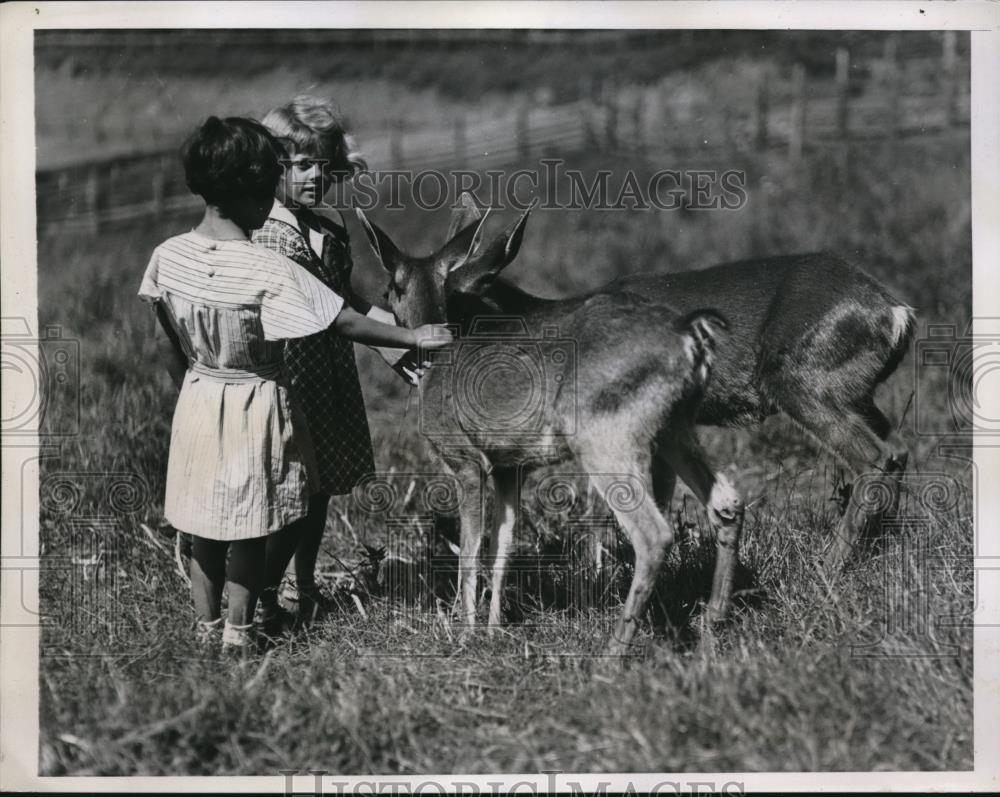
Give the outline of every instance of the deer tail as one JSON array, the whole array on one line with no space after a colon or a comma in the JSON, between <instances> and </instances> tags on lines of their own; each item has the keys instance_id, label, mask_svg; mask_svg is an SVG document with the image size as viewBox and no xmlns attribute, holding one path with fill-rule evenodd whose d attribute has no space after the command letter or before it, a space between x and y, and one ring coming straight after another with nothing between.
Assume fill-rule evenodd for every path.
<instances>
[{"instance_id":1,"label":"deer tail","mask_svg":"<svg viewBox=\"0 0 1000 797\"><path fill-rule=\"evenodd\" d=\"M721 332L728 331L729 325L725 318L714 309L706 308L690 312L675 321L675 329L686 338L686 349L692 362L694 372L699 383L703 385L708 381L715 355L717 340Z\"/></svg>"},{"instance_id":2,"label":"deer tail","mask_svg":"<svg viewBox=\"0 0 1000 797\"><path fill-rule=\"evenodd\" d=\"M891 336L891 344L894 350L908 350L915 328L915 312L913 308L906 305L894 305L891 310L892 321Z\"/></svg>"},{"instance_id":3,"label":"deer tail","mask_svg":"<svg viewBox=\"0 0 1000 797\"><path fill-rule=\"evenodd\" d=\"M889 328L886 330L889 344L888 355L880 370L875 377L875 384L879 384L890 376L896 369L910 347L916 328L916 319L914 309L906 305L894 303L889 309Z\"/></svg>"}]
</instances>

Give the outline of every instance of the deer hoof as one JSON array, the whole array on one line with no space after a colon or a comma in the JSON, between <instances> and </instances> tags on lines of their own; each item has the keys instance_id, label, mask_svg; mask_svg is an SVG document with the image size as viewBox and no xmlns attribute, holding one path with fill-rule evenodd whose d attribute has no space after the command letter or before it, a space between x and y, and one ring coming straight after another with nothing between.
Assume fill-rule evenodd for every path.
<instances>
[{"instance_id":1,"label":"deer hoof","mask_svg":"<svg viewBox=\"0 0 1000 797\"><path fill-rule=\"evenodd\" d=\"M618 633L614 633L606 646L606 655L610 657L621 658L628 658L640 656L644 650L644 644L623 639Z\"/></svg>"}]
</instances>

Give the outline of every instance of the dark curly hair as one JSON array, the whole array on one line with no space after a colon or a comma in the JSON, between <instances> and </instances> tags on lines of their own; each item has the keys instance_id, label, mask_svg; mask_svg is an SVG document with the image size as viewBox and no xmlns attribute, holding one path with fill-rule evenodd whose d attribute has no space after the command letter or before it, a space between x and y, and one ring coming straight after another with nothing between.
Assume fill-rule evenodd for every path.
<instances>
[{"instance_id":1,"label":"dark curly hair","mask_svg":"<svg viewBox=\"0 0 1000 797\"><path fill-rule=\"evenodd\" d=\"M201 196L210 205L225 207L234 199L245 196L264 197L274 193L282 172L280 160L284 155L283 149L263 125L252 119L237 117L220 118L211 116L191 134L181 150L187 185L192 192Z\"/></svg>"}]
</instances>

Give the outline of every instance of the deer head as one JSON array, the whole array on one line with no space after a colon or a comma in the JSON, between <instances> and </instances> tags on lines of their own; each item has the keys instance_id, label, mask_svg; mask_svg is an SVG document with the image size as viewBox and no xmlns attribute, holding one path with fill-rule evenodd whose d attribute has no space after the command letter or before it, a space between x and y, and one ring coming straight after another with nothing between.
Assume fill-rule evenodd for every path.
<instances>
[{"instance_id":1,"label":"deer head","mask_svg":"<svg viewBox=\"0 0 1000 797\"><path fill-rule=\"evenodd\" d=\"M469 193L461 195L459 207L453 212L446 243L433 254L423 257L414 257L400 250L383 230L368 220L359 208L357 214L375 254L389 277L386 297L394 314L404 326L413 327L427 323L443 323L449 320L449 307L458 296L481 296L503 268L511 263L519 250L530 208L514 223L501 233L484 243L486 214L481 213Z\"/></svg>"}]
</instances>

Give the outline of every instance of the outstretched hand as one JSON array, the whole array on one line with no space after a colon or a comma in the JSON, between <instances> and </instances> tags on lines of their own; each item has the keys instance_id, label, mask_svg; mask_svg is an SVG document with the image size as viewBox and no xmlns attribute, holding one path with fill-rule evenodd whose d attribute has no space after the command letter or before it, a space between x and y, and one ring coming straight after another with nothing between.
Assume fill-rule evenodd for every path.
<instances>
[{"instance_id":1,"label":"outstretched hand","mask_svg":"<svg viewBox=\"0 0 1000 797\"><path fill-rule=\"evenodd\" d=\"M413 333L414 345L418 345L427 350L431 350L443 348L454 341L454 336L449 327L443 324L426 324L412 329Z\"/></svg>"},{"instance_id":2,"label":"outstretched hand","mask_svg":"<svg viewBox=\"0 0 1000 797\"><path fill-rule=\"evenodd\" d=\"M427 361L420 362L418 353L415 349L411 349L391 365L392 369L411 385L417 386L424 375L426 369L430 367L431 363Z\"/></svg>"}]
</instances>

